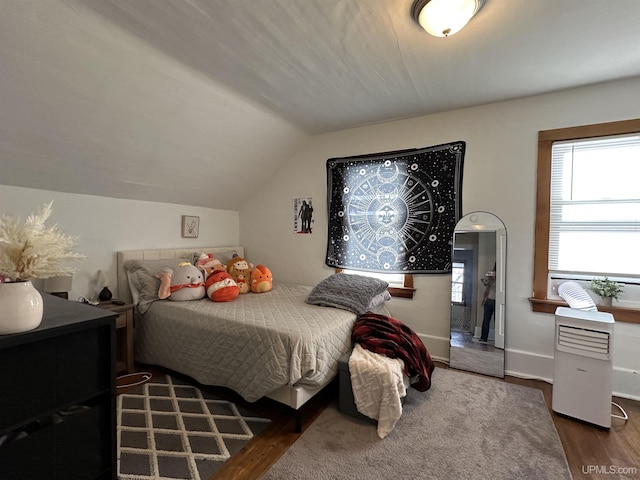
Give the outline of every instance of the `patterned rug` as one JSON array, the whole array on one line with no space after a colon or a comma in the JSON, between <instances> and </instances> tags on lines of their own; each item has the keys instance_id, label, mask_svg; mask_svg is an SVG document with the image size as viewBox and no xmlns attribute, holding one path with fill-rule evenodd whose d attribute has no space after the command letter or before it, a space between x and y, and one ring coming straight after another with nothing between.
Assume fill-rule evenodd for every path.
<instances>
[{"instance_id":1,"label":"patterned rug","mask_svg":"<svg viewBox=\"0 0 640 480\"><path fill-rule=\"evenodd\" d=\"M157 378L117 396L118 480L160 480L171 479L206 480L228 459L270 423L269 419L257 417L231 402L222 399L205 389L196 387L173 376L167 375L163 378Z\"/></svg>"}]
</instances>

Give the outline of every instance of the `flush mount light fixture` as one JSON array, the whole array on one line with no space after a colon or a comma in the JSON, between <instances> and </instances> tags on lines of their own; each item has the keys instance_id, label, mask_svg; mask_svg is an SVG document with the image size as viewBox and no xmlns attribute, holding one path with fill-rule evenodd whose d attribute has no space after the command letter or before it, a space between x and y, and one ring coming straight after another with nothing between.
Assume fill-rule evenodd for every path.
<instances>
[{"instance_id":1,"label":"flush mount light fixture","mask_svg":"<svg viewBox=\"0 0 640 480\"><path fill-rule=\"evenodd\" d=\"M481 8L486 0L416 0L413 5L412 12L413 17L421 27L433 36L442 37L446 37L454 34L461 30L469 21Z\"/></svg>"}]
</instances>

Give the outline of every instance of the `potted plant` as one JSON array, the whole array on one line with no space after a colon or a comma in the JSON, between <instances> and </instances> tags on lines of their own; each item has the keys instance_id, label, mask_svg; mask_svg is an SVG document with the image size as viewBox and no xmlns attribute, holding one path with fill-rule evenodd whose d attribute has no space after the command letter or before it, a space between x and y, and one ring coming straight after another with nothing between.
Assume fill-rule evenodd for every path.
<instances>
[{"instance_id":1,"label":"potted plant","mask_svg":"<svg viewBox=\"0 0 640 480\"><path fill-rule=\"evenodd\" d=\"M41 207L37 213L28 216L23 224L19 218L14 218L8 215L0 215L0 311L0 334L18 333L36 328L42 320L43 306L41 294L32 286L31 280L38 278L43 279L72 273L76 269L66 263L70 259L84 258L84 255L72 252L77 243L77 237L69 236L59 231L57 225L48 226L44 224L51 214L53 201Z\"/></svg>"},{"instance_id":2,"label":"potted plant","mask_svg":"<svg viewBox=\"0 0 640 480\"><path fill-rule=\"evenodd\" d=\"M622 287L616 282L605 276L603 279L595 278L590 281L589 289L601 298L602 305L607 306L611 306L613 298L617 299L619 294L623 291Z\"/></svg>"}]
</instances>

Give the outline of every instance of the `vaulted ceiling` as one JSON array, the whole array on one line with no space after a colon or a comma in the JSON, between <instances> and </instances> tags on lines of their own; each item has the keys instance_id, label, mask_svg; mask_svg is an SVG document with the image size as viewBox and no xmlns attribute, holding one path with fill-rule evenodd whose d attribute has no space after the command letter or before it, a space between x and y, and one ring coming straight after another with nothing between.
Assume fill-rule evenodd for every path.
<instances>
[{"instance_id":1,"label":"vaulted ceiling","mask_svg":"<svg viewBox=\"0 0 640 480\"><path fill-rule=\"evenodd\" d=\"M311 135L566 89L640 75L640 3L636 0L489 0L464 30L448 38L432 38L411 19L411 0L3 0L0 19L0 184L239 210L232 185L212 181L242 172L248 190L278 169Z\"/></svg>"}]
</instances>

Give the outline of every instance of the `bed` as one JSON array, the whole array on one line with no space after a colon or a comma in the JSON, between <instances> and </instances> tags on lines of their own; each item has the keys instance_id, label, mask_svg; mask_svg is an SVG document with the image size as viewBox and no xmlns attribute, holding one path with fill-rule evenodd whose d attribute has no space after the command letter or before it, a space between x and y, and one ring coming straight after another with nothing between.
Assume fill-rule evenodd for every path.
<instances>
[{"instance_id":1,"label":"bed","mask_svg":"<svg viewBox=\"0 0 640 480\"><path fill-rule=\"evenodd\" d=\"M265 396L298 410L337 375L339 358L352 350L351 330L358 314L341 308L332 308L305 303L313 287L280 283L276 279L271 292L243 294L231 302L213 302L208 298L183 302L156 299L158 283L154 283L154 273L164 267L175 268L179 262L190 258L197 252L212 253L223 262L234 253L245 256L243 247L202 247L186 249L144 250L118 252L118 298L136 303L135 358L141 363L157 365L185 374L203 384L229 387L251 403ZM300 418L297 414L297 428L300 429Z\"/></svg>"}]
</instances>

